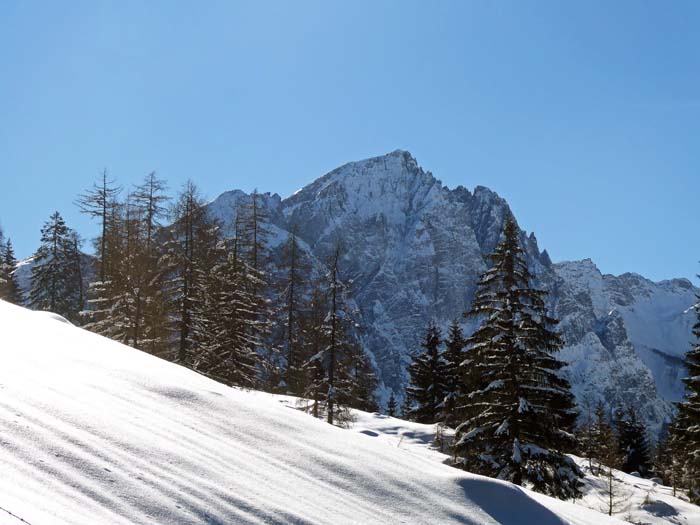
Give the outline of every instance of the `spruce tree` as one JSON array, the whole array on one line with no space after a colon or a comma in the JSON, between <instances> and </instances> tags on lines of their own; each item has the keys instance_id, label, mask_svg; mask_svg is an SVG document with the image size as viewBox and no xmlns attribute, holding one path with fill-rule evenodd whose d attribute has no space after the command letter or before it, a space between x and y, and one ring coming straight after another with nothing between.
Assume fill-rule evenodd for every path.
<instances>
[{"instance_id":1,"label":"spruce tree","mask_svg":"<svg viewBox=\"0 0 700 525\"><path fill-rule=\"evenodd\" d=\"M620 468L623 461L623 456L619 448L619 442L611 424L606 419L604 406L600 401L596 407L590 433L590 454L592 458L591 463L591 470L594 475L601 475L604 471L603 467Z\"/></svg>"},{"instance_id":2,"label":"spruce tree","mask_svg":"<svg viewBox=\"0 0 700 525\"><path fill-rule=\"evenodd\" d=\"M39 310L46 310L59 314L72 321L78 322L78 315L82 307L80 303L79 292L81 274L77 262L79 258L74 251L78 248L75 244L72 230L67 226L59 213L55 212L43 226L41 232L41 243L34 255L34 264L32 268L31 286L28 303L31 308Z\"/></svg>"},{"instance_id":3,"label":"spruce tree","mask_svg":"<svg viewBox=\"0 0 700 525\"><path fill-rule=\"evenodd\" d=\"M463 377L461 364L465 357L464 350L465 342L463 332L457 320L453 320L448 330L448 334L445 343L445 349L443 354L445 363L445 376L446 396L444 402L443 415L443 419L446 425L454 429L458 420L456 411L457 405L457 401L460 397L463 386Z\"/></svg>"},{"instance_id":4,"label":"spruce tree","mask_svg":"<svg viewBox=\"0 0 700 525\"><path fill-rule=\"evenodd\" d=\"M643 475L648 474L650 467L650 459L649 444L645 427L637 418L636 413L632 407L628 407L626 411L618 409L616 413L615 426L618 439L618 448L622 456L620 468L627 473L637 472Z\"/></svg>"},{"instance_id":5,"label":"spruce tree","mask_svg":"<svg viewBox=\"0 0 700 525\"><path fill-rule=\"evenodd\" d=\"M15 304L22 304L22 294L16 278L15 272L17 265L17 261L14 254L14 250L10 238L4 244L4 249L0 251L0 299Z\"/></svg>"},{"instance_id":6,"label":"spruce tree","mask_svg":"<svg viewBox=\"0 0 700 525\"><path fill-rule=\"evenodd\" d=\"M467 341L467 351L470 357L464 364L470 377L468 384L472 390L463 393L459 402L462 423L457 427L454 449L456 465L470 471L528 486L537 491L564 499L578 496L581 473L575 463L564 452L574 447L573 427L576 417L575 405L568 381L559 374L564 364L554 356L562 346L561 338L555 330L557 321L547 315L544 301L545 293L532 287L532 276L524 259L524 252L518 240L519 230L511 216L506 221L502 240L490 258L493 267L481 276L471 310L466 315L481 319L481 325Z\"/></svg>"},{"instance_id":7,"label":"spruce tree","mask_svg":"<svg viewBox=\"0 0 700 525\"><path fill-rule=\"evenodd\" d=\"M683 379L686 391L684 399L677 406L678 412L673 434L673 438L679 450L683 450L682 464L684 484L688 488L690 501L700 505L700 296L695 297L698 302L693 308L696 318L692 331L695 340L685 355L684 363L688 376Z\"/></svg>"},{"instance_id":8,"label":"spruce tree","mask_svg":"<svg viewBox=\"0 0 700 525\"><path fill-rule=\"evenodd\" d=\"M424 340L421 345L423 350L414 356L408 370L410 377L410 385L406 388L407 403L410 408L408 413L403 416L420 423L432 424L440 421L443 410L445 397L447 393L446 376L447 365L443 359L440 349L442 339L440 331L435 324L431 321L426 331Z\"/></svg>"},{"instance_id":9,"label":"spruce tree","mask_svg":"<svg viewBox=\"0 0 700 525\"><path fill-rule=\"evenodd\" d=\"M346 380L350 396L346 401L350 407L369 412L375 412L379 409L374 393L378 385L378 381L371 362L369 358L358 341L351 336L352 340L348 346L348 376Z\"/></svg>"},{"instance_id":10,"label":"spruce tree","mask_svg":"<svg viewBox=\"0 0 700 525\"><path fill-rule=\"evenodd\" d=\"M389 398L387 406L387 415L390 417L396 417L398 408L397 402L393 391L392 391Z\"/></svg>"}]
</instances>

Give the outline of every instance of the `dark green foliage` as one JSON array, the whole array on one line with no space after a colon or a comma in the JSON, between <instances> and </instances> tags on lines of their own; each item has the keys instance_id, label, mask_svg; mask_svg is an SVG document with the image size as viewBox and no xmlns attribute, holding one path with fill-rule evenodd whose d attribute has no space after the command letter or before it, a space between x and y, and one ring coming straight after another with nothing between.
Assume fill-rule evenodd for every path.
<instances>
[{"instance_id":1,"label":"dark green foliage","mask_svg":"<svg viewBox=\"0 0 700 525\"><path fill-rule=\"evenodd\" d=\"M626 411L618 409L616 413L615 424L615 429L618 439L618 448L622 457L620 467L625 473L637 472L644 476L650 472L650 460L649 443L645 427L638 419L633 408L628 407Z\"/></svg>"},{"instance_id":2,"label":"dark green foliage","mask_svg":"<svg viewBox=\"0 0 700 525\"><path fill-rule=\"evenodd\" d=\"M398 408L397 402L393 392L392 390L387 405L387 415L391 417L396 417Z\"/></svg>"},{"instance_id":3,"label":"dark green foliage","mask_svg":"<svg viewBox=\"0 0 700 525\"><path fill-rule=\"evenodd\" d=\"M17 265L17 261L14 254L14 250L10 239L8 238L4 245L0 244L0 299L15 304L22 304L22 294L16 279L15 272ZM0 234L0 242L2 240Z\"/></svg>"},{"instance_id":4,"label":"dark green foliage","mask_svg":"<svg viewBox=\"0 0 700 525\"><path fill-rule=\"evenodd\" d=\"M421 345L423 350L414 356L408 369L411 381L406 390L407 404L410 407L408 413L402 414L407 418L417 422L430 424L438 422L442 416L445 398L448 392L446 383L447 371L447 366L441 354L440 348L442 341L439 329L431 322L426 331L425 338Z\"/></svg>"},{"instance_id":5,"label":"dark green foliage","mask_svg":"<svg viewBox=\"0 0 700 525\"><path fill-rule=\"evenodd\" d=\"M694 307L696 318L692 331L694 336L694 341L691 347L686 353L684 362L688 375L683 381L686 388L686 393L682 402L678 403L678 412L672 435L677 449L683 452L680 460L682 464L683 482L684 487L688 489L690 501L700 505L700 297L696 297L698 302Z\"/></svg>"},{"instance_id":6,"label":"dark green foliage","mask_svg":"<svg viewBox=\"0 0 700 525\"><path fill-rule=\"evenodd\" d=\"M660 438L656 446L653 463L653 469L655 474L663 479L663 484L673 488L673 495L675 496L678 488L683 482L683 461L684 453L677 438L677 433L673 423L662 431Z\"/></svg>"},{"instance_id":7,"label":"dark green foliage","mask_svg":"<svg viewBox=\"0 0 700 525\"><path fill-rule=\"evenodd\" d=\"M73 231L67 227L59 212L55 212L44 225L41 231L41 243L39 248L33 256L34 264L32 268L31 289L29 293L29 304L33 309L50 311L61 315L74 322L78 322L80 312L82 308L80 293L82 287L79 261L80 259Z\"/></svg>"},{"instance_id":8,"label":"dark green foliage","mask_svg":"<svg viewBox=\"0 0 700 525\"><path fill-rule=\"evenodd\" d=\"M464 351L465 341L462 330L457 320L454 320L449 327L447 337L445 341L445 349L443 353L443 357L445 362L445 377L446 395L443 407L443 420L446 425L453 428L456 427L458 421L457 412L457 402L461 395L464 383L463 378L463 372L461 364L465 357Z\"/></svg>"},{"instance_id":9,"label":"dark green foliage","mask_svg":"<svg viewBox=\"0 0 700 525\"><path fill-rule=\"evenodd\" d=\"M467 359L463 362L466 390L460 397L459 406L461 423L456 430L455 456L456 465L470 471L510 481L559 498L578 497L581 472L575 464L564 452L573 449L575 441L572 432L577 413L568 381L559 374L564 364L554 356L562 346L561 338L555 330L557 321L547 315L544 301L545 293L530 286L532 277L524 260L523 251L518 241L519 229L510 217L504 227L503 238L490 258L493 267L483 275L478 283L478 290L468 315L481 320L481 325L467 341Z\"/></svg>"}]
</instances>

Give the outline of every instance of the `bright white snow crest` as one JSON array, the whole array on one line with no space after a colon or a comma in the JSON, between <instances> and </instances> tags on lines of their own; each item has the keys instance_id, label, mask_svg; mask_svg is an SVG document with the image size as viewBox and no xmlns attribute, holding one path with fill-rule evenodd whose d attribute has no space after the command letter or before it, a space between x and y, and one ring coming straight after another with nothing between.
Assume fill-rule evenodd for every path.
<instances>
[{"instance_id":1,"label":"bright white snow crest","mask_svg":"<svg viewBox=\"0 0 700 525\"><path fill-rule=\"evenodd\" d=\"M226 387L191 371L62 322L0 301L0 467L0 524L21 523L6 510L33 525L66 524L282 524L424 524L598 524L619 523L591 510L532 493L504 482L465 473L440 463L438 453L427 452L415 438L420 429L397 419L365 414L355 431L333 427L287 405L284 398ZM378 431L366 429L373 420Z\"/></svg>"}]
</instances>

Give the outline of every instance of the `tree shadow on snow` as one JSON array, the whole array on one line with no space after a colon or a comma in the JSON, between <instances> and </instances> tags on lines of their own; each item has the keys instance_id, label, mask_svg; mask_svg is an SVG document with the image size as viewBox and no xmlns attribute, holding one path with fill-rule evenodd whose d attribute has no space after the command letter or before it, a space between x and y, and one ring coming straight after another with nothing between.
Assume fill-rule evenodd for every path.
<instances>
[{"instance_id":1,"label":"tree shadow on snow","mask_svg":"<svg viewBox=\"0 0 700 525\"><path fill-rule=\"evenodd\" d=\"M482 509L500 524L509 525L535 524L540 525L567 525L567 522L547 508L527 495L521 488L494 480L490 480L483 479L463 479L458 481L465 494L466 498Z\"/></svg>"}]
</instances>

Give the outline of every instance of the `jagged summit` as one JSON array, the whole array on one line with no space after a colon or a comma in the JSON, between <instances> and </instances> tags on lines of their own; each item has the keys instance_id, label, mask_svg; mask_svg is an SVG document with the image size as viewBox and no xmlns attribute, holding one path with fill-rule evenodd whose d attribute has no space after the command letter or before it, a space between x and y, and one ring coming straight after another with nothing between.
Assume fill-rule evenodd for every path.
<instances>
[{"instance_id":1,"label":"jagged summit","mask_svg":"<svg viewBox=\"0 0 700 525\"><path fill-rule=\"evenodd\" d=\"M449 190L405 150L396 150L384 155L347 163L327 173L284 200L275 194L263 194L262 203L268 208L276 247L294 226L320 270L338 239L344 246L343 271L354 279L353 287L364 330L364 342L382 382L380 394L387 399L391 390L401 398L407 379L405 368L411 354L417 350L424 325L432 318L444 327L468 308L478 276L487 269L485 256L495 250L506 218L512 212L506 200L487 187L477 185L471 192L461 185ZM546 250L541 252L535 235L523 231L520 238L538 285L550 291L549 300L567 344L562 356L570 364L567 370L579 403L601 401L610 406L633 404L652 429L658 430L673 411L671 402L678 400L682 392L680 359L690 339L690 317L683 313L694 303L695 288L683 279L655 283L635 274L603 275L591 259L553 264ZM225 193L211 204L211 212L224 222L232 220L235 200L249 197L236 191ZM474 327L465 323L467 333Z\"/></svg>"}]
</instances>

